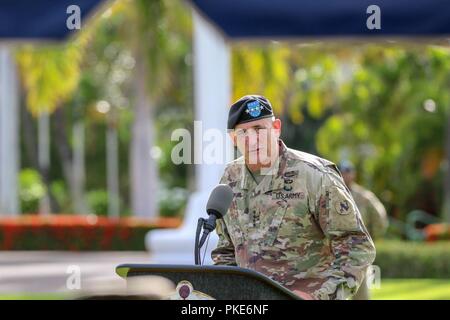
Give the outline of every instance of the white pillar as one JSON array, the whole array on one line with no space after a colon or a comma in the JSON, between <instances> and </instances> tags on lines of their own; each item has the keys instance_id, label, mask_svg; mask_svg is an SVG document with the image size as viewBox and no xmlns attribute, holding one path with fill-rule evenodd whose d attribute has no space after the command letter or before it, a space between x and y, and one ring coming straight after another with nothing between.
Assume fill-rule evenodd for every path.
<instances>
[{"instance_id":1,"label":"white pillar","mask_svg":"<svg viewBox=\"0 0 450 320\"><path fill-rule=\"evenodd\" d=\"M231 91L230 76L230 51L228 45L223 37L209 24L202 18L194 12L194 74L195 106L195 119L202 122L202 126L203 132L209 129L218 129L225 134L227 126L228 110L230 100ZM224 164L217 165L211 164L204 164L195 166L196 182L196 187L198 192L205 192L209 193L218 182L223 173L224 168ZM194 141L198 142L202 137L194 137Z\"/></svg>"},{"instance_id":2,"label":"white pillar","mask_svg":"<svg viewBox=\"0 0 450 320\"><path fill-rule=\"evenodd\" d=\"M6 46L0 46L0 214L5 214L10 215L19 213L18 188L19 154L19 121L18 80L16 67L12 50Z\"/></svg>"},{"instance_id":3,"label":"white pillar","mask_svg":"<svg viewBox=\"0 0 450 320\"><path fill-rule=\"evenodd\" d=\"M225 134L231 90L230 79L230 51L225 39L215 29L196 13L194 12L193 16L194 22L194 60L195 120L201 121L203 131L210 129L218 129ZM194 264L194 244L197 221L199 217L206 217L206 203L212 189L219 181L226 164L206 164L202 163L195 166L196 192L191 195L185 213L185 219L181 228L173 230L156 230L149 233L146 238L146 244L151 256L152 262L157 263L180 264ZM204 263L208 265L212 263L210 256L211 250L217 246L217 236L215 232L210 237ZM194 140L199 148L198 142L202 140L202 136L195 136ZM202 251L202 258L205 249L205 245Z\"/></svg>"}]
</instances>

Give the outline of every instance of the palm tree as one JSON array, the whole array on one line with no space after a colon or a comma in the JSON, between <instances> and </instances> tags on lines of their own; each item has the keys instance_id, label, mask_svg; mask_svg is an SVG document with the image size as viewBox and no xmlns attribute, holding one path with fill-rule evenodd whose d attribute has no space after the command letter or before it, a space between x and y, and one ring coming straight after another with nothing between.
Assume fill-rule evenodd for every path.
<instances>
[{"instance_id":1,"label":"palm tree","mask_svg":"<svg viewBox=\"0 0 450 320\"><path fill-rule=\"evenodd\" d=\"M135 0L126 2L127 6L128 22L125 32L125 36L132 51L135 59L134 86L135 93L134 108L134 118L132 126L132 138L130 154L131 199L133 212L138 216L153 217L157 215L157 200L156 196L158 176L157 161L152 155L152 149L155 143L155 111L165 91L171 85L171 76L177 75L171 63L177 52L173 47L177 42L172 40L177 37L185 37L190 31L190 20L188 12L183 12L183 7L174 1L153 0L155 1Z\"/></svg>"},{"instance_id":2,"label":"palm tree","mask_svg":"<svg viewBox=\"0 0 450 320\"><path fill-rule=\"evenodd\" d=\"M82 53L90 33L86 32L69 44L45 46L37 46L27 45L20 48L16 54L20 75L26 94L26 104L33 117L38 118L38 169L47 187L47 195L41 204L41 213L48 213L56 209L57 204L49 191L50 187L49 175L50 163L50 115L54 113L58 119L56 129L58 133L55 137L60 140L57 145L62 161L63 173L73 196L78 181L73 171L72 160L72 152L67 143L66 134L66 128L62 111L56 112L62 105L72 97L73 92L77 89L80 77L80 65L82 61Z\"/></svg>"}]
</instances>

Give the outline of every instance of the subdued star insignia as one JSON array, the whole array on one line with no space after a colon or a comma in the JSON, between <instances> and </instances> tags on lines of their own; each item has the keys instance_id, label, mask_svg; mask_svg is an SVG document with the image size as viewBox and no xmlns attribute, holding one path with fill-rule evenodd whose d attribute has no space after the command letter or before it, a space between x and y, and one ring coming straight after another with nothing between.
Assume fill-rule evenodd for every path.
<instances>
[{"instance_id":1,"label":"subdued star insignia","mask_svg":"<svg viewBox=\"0 0 450 320\"><path fill-rule=\"evenodd\" d=\"M350 203L347 201L349 200L344 200L336 202L335 208L339 214L345 215L349 213L350 211Z\"/></svg>"}]
</instances>

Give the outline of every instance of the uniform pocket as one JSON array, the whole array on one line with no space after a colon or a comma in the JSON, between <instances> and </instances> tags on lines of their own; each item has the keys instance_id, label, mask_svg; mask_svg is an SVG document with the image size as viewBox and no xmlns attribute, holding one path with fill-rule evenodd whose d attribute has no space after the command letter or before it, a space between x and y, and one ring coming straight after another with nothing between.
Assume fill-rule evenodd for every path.
<instances>
[{"instance_id":1,"label":"uniform pocket","mask_svg":"<svg viewBox=\"0 0 450 320\"><path fill-rule=\"evenodd\" d=\"M225 215L223 219L225 220L229 234L234 245L236 247L244 243L245 238L243 234L243 230L241 224L241 217L243 213L239 208L240 207L239 203L240 201L239 197L233 200L231 204L227 215Z\"/></svg>"},{"instance_id":2,"label":"uniform pocket","mask_svg":"<svg viewBox=\"0 0 450 320\"><path fill-rule=\"evenodd\" d=\"M288 206L286 202L287 201L279 201L279 207L275 212L269 224L266 235L266 240L265 238L264 244L267 246L272 246L274 242L278 235L279 229L287 210Z\"/></svg>"},{"instance_id":3,"label":"uniform pocket","mask_svg":"<svg viewBox=\"0 0 450 320\"><path fill-rule=\"evenodd\" d=\"M237 248L244 243L244 236L239 224L235 223L237 222L230 217L232 216L225 216L224 218L228 233L235 248Z\"/></svg>"}]
</instances>

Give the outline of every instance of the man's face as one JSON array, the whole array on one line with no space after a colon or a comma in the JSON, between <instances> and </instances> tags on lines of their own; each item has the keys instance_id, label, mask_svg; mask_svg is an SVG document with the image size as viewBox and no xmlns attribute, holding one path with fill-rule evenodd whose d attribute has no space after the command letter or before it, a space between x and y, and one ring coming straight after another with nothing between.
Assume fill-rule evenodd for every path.
<instances>
[{"instance_id":1,"label":"man's face","mask_svg":"<svg viewBox=\"0 0 450 320\"><path fill-rule=\"evenodd\" d=\"M281 121L278 119L266 118L258 120L240 124L237 125L230 135L235 145L244 157L247 165L251 166L255 169L259 169L262 167L272 166L272 162L275 157L274 152L278 151L277 147L278 141L281 131Z\"/></svg>"},{"instance_id":2,"label":"man's face","mask_svg":"<svg viewBox=\"0 0 450 320\"><path fill-rule=\"evenodd\" d=\"M341 172L345 183L349 188L351 184L352 184L355 178L355 172L352 170L342 170L342 172Z\"/></svg>"}]
</instances>

